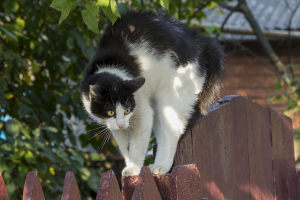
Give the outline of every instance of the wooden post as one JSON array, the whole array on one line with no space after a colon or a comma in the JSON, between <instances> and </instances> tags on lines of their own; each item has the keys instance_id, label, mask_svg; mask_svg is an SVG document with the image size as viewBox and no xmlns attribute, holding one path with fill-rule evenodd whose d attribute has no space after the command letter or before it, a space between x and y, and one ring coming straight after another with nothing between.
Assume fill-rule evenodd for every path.
<instances>
[{"instance_id":1,"label":"wooden post","mask_svg":"<svg viewBox=\"0 0 300 200\"><path fill-rule=\"evenodd\" d=\"M201 175L201 182L202 198L213 199L241 199L245 200L256 199L286 199L299 200L297 185L293 145L292 123L290 119L282 114L253 102L248 98L240 96L229 96L219 100L219 104L217 105L190 130L180 140L174 160L175 165L183 165L193 163L197 166Z\"/></svg>"},{"instance_id":2,"label":"wooden post","mask_svg":"<svg viewBox=\"0 0 300 200\"><path fill-rule=\"evenodd\" d=\"M101 175L101 178L98 191L97 194L96 200L121 200L123 199L122 196L117 180L113 171L111 170L109 170Z\"/></svg>"},{"instance_id":3,"label":"wooden post","mask_svg":"<svg viewBox=\"0 0 300 200\"><path fill-rule=\"evenodd\" d=\"M8 194L6 188L5 183L3 179L1 172L0 174L0 200L9 200Z\"/></svg>"},{"instance_id":4,"label":"wooden post","mask_svg":"<svg viewBox=\"0 0 300 200\"><path fill-rule=\"evenodd\" d=\"M66 173L64 182L63 193L61 199L62 200L79 200L81 199L79 189L73 172L71 171L70 171Z\"/></svg>"},{"instance_id":5,"label":"wooden post","mask_svg":"<svg viewBox=\"0 0 300 200\"><path fill-rule=\"evenodd\" d=\"M189 164L191 165L186 165L178 166L174 167L171 174L171 186L170 199L173 200L183 200L190 199L192 200L201 199L201 185L200 174L197 168L194 164Z\"/></svg>"},{"instance_id":6,"label":"wooden post","mask_svg":"<svg viewBox=\"0 0 300 200\"><path fill-rule=\"evenodd\" d=\"M298 194L300 198L300 168L297 168L296 171L297 176L298 190Z\"/></svg>"},{"instance_id":7,"label":"wooden post","mask_svg":"<svg viewBox=\"0 0 300 200\"><path fill-rule=\"evenodd\" d=\"M23 192L23 200L45 200L45 199L41 185L39 180L35 171L32 171L27 173L26 179Z\"/></svg>"},{"instance_id":8,"label":"wooden post","mask_svg":"<svg viewBox=\"0 0 300 200\"><path fill-rule=\"evenodd\" d=\"M133 195L132 200L153 200L153 199L157 200L161 200L161 197L155 182L150 170L149 167L145 166L141 169L141 170Z\"/></svg>"}]
</instances>

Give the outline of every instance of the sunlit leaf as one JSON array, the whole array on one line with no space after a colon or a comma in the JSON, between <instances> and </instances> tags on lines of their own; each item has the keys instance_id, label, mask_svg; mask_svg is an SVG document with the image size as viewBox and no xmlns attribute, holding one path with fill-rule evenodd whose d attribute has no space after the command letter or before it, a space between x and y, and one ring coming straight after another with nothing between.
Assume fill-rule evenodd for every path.
<instances>
[{"instance_id":1,"label":"sunlit leaf","mask_svg":"<svg viewBox=\"0 0 300 200\"><path fill-rule=\"evenodd\" d=\"M42 130L50 131L49 132L57 133L58 132L57 128L50 126L44 126L43 125Z\"/></svg>"},{"instance_id":2,"label":"sunlit leaf","mask_svg":"<svg viewBox=\"0 0 300 200\"><path fill-rule=\"evenodd\" d=\"M55 169L52 167L51 168L50 166L49 171L52 175L55 175Z\"/></svg>"},{"instance_id":3,"label":"sunlit leaf","mask_svg":"<svg viewBox=\"0 0 300 200\"><path fill-rule=\"evenodd\" d=\"M4 9L7 14L9 14L13 12L17 12L19 8L19 3L17 1L13 0L6 0L3 4Z\"/></svg>"},{"instance_id":4,"label":"sunlit leaf","mask_svg":"<svg viewBox=\"0 0 300 200\"><path fill-rule=\"evenodd\" d=\"M15 24L16 29L21 30L23 30L25 27L25 20L24 20L19 17L17 19L16 17Z\"/></svg>"},{"instance_id":5,"label":"sunlit leaf","mask_svg":"<svg viewBox=\"0 0 300 200\"><path fill-rule=\"evenodd\" d=\"M28 151L24 154L26 155L24 156L27 162L32 163L36 162L35 161L35 157L31 151Z\"/></svg>"},{"instance_id":6,"label":"sunlit leaf","mask_svg":"<svg viewBox=\"0 0 300 200\"><path fill-rule=\"evenodd\" d=\"M105 14L110 20L112 23L113 25L118 18L112 11L110 6L106 8L102 8Z\"/></svg>"},{"instance_id":7,"label":"sunlit leaf","mask_svg":"<svg viewBox=\"0 0 300 200\"><path fill-rule=\"evenodd\" d=\"M107 8L109 5L110 0L97 0L97 5L103 8Z\"/></svg>"},{"instance_id":8,"label":"sunlit leaf","mask_svg":"<svg viewBox=\"0 0 300 200\"><path fill-rule=\"evenodd\" d=\"M169 0L160 0L161 6L163 7L167 10L169 10Z\"/></svg>"},{"instance_id":9,"label":"sunlit leaf","mask_svg":"<svg viewBox=\"0 0 300 200\"><path fill-rule=\"evenodd\" d=\"M12 93L6 93L5 96L7 99L12 99L14 96L14 94Z\"/></svg>"},{"instance_id":10,"label":"sunlit leaf","mask_svg":"<svg viewBox=\"0 0 300 200\"><path fill-rule=\"evenodd\" d=\"M10 119L12 120L8 120L5 124L5 127L8 134L9 132L12 136L16 136L19 133L20 129L20 123L15 119Z\"/></svg>"},{"instance_id":11,"label":"sunlit leaf","mask_svg":"<svg viewBox=\"0 0 300 200\"><path fill-rule=\"evenodd\" d=\"M82 13L82 17L85 23L94 33L99 34L98 25L97 17L96 17L94 12L90 10L83 9L81 13Z\"/></svg>"},{"instance_id":12,"label":"sunlit leaf","mask_svg":"<svg viewBox=\"0 0 300 200\"><path fill-rule=\"evenodd\" d=\"M65 6L64 4L61 11L61 16L59 20L59 25L61 24L63 20L65 20L68 16L70 12L76 8L77 4L76 0L69 0L66 4L65 2Z\"/></svg>"},{"instance_id":13,"label":"sunlit leaf","mask_svg":"<svg viewBox=\"0 0 300 200\"><path fill-rule=\"evenodd\" d=\"M121 16L118 9L117 4L115 0L110 0L110 5L112 13L116 16L121 18Z\"/></svg>"},{"instance_id":14,"label":"sunlit leaf","mask_svg":"<svg viewBox=\"0 0 300 200\"><path fill-rule=\"evenodd\" d=\"M63 10L65 6L65 5L69 5L71 0L53 0L53 1L50 6L51 7L59 11L63 11Z\"/></svg>"},{"instance_id":15,"label":"sunlit leaf","mask_svg":"<svg viewBox=\"0 0 300 200\"><path fill-rule=\"evenodd\" d=\"M96 2L90 1L86 3L86 9L89 10L93 12L95 16L97 16L99 12L99 8L97 7Z\"/></svg>"},{"instance_id":16,"label":"sunlit leaf","mask_svg":"<svg viewBox=\"0 0 300 200\"><path fill-rule=\"evenodd\" d=\"M102 154L97 153L93 153L92 155L91 153L91 160L94 161L102 161L106 160L106 156L105 158L104 154L100 153Z\"/></svg>"},{"instance_id":17,"label":"sunlit leaf","mask_svg":"<svg viewBox=\"0 0 300 200\"><path fill-rule=\"evenodd\" d=\"M218 6L218 5L215 1L211 1L206 7L208 9L212 9Z\"/></svg>"}]
</instances>

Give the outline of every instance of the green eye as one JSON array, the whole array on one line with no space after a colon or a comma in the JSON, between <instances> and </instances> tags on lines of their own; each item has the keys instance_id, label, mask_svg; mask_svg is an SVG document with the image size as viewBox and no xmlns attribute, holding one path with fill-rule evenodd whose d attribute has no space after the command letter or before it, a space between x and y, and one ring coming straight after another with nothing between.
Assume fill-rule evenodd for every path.
<instances>
[{"instance_id":1,"label":"green eye","mask_svg":"<svg viewBox=\"0 0 300 200\"><path fill-rule=\"evenodd\" d=\"M113 116L114 115L114 111L109 111L106 113L110 116Z\"/></svg>"},{"instance_id":2,"label":"green eye","mask_svg":"<svg viewBox=\"0 0 300 200\"><path fill-rule=\"evenodd\" d=\"M126 115L130 113L130 111L132 110L128 109L126 110L125 110L124 114Z\"/></svg>"}]
</instances>

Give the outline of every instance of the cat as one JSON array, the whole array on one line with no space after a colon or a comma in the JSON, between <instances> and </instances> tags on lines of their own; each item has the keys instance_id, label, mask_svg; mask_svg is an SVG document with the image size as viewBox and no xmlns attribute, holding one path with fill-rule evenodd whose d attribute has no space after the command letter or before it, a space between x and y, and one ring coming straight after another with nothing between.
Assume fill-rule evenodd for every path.
<instances>
[{"instance_id":1,"label":"cat","mask_svg":"<svg viewBox=\"0 0 300 200\"><path fill-rule=\"evenodd\" d=\"M104 124L110 131L115 139L127 165L122 172L122 176L129 176L138 175L143 165L152 130L155 134L158 147L155 162L148 166L153 174L164 174L168 172L172 165L178 141L185 131L191 128L200 117L206 114L218 94L225 76L225 70L223 66L224 58L221 46L212 39L199 35L165 14L159 14L153 11L129 11L117 20L114 25L108 25L105 29L96 53L84 72L81 85L81 96L86 112L100 124Z\"/></svg>"}]
</instances>

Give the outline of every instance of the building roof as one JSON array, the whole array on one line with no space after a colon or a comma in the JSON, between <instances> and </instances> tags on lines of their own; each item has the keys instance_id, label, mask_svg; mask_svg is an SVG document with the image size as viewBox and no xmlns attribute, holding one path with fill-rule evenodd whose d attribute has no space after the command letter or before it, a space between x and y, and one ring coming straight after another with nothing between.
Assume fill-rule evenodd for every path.
<instances>
[{"instance_id":1,"label":"building roof","mask_svg":"<svg viewBox=\"0 0 300 200\"><path fill-rule=\"evenodd\" d=\"M292 13L291 9L295 9L300 0L246 0L247 4L253 15L259 24L262 29L267 31L284 30L288 30L289 21ZM230 11L219 6L212 9L208 9L204 10L205 15L206 13L207 18L202 20L202 25L206 25L213 24L218 27L220 27L228 14L230 13ZM234 12L230 17L226 23L223 29L235 29L246 30L251 29L250 25L247 21L243 14L239 12ZM296 11L292 20L291 26L291 30L300 30L300 7L298 7L297 11ZM232 0L234 1L228 3L228 5L233 6L237 5L237 0ZM288 7L286 2L288 2L290 8Z\"/></svg>"}]
</instances>

